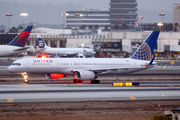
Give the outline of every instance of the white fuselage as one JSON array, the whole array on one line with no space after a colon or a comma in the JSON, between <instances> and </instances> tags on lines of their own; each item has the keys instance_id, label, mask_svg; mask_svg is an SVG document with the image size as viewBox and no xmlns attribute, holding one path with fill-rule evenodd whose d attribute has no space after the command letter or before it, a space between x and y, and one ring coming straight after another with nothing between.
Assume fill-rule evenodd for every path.
<instances>
[{"instance_id":1,"label":"white fuselage","mask_svg":"<svg viewBox=\"0 0 180 120\"><path fill-rule=\"evenodd\" d=\"M15 50L23 48L23 47L14 46L10 45L0 45L0 56L7 56L15 54L20 53L24 51L26 50L17 51L13 51Z\"/></svg>"},{"instance_id":2,"label":"white fuselage","mask_svg":"<svg viewBox=\"0 0 180 120\"><path fill-rule=\"evenodd\" d=\"M56 55L58 53L68 53L66 54L70 53L68 54L78 53L82 53L83 51L83 49L81 48L73 48L75 49L69 48L47 48L41 52L44 52L42 53L51 54L55 54Z\"/></svg>"},{"instance_id":3,"label":"white fuselage","mask_svg":"<svg viewBox=\"0 0 180 120\"><path fill-rule=\"evenodd\" d=\"M147 69L153 67L148 67L149 61L138 60L127 58L43 58L45 59L39 58L23 58L25 59L20 59L15 61L12 65L8 67L8 71L10 72L19 73L26 73L39 74L43 73L46 74L57 73L67 75L75 75L77 71L91 71L96 72L99 74L116 74L129 73L133 72Z\"/></svg>"},{"instance_id":4,"label":"white fuselage","mask_svg":"<svg viewBox=\"0 0 180 120\"><path fill-rule=\"evenodd\" d=\"M58 53L61 55L65 55L65 54L69 55L76 54L83 54L85 49L86 51L87 52L91 54L95 54L93 50L89 49L79 48L54 48L48 47L46 48L45 49L41 51L40 49L41 54L42 53L48 54L55 55Z\"/></svg>"}]
</instances>

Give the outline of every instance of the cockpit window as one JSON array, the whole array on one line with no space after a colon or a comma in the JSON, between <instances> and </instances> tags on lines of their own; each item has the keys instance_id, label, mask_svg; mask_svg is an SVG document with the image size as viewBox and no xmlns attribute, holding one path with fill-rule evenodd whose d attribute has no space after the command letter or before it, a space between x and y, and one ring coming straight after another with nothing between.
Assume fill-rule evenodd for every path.
<instances>
[{"instance_id":1,"label":"cockpit window","mask_svg":"<svg viewBox=\"0 0 180 120\"><path fill-rule=\"evenodd\" d=\"M21 63L13 63L10 65L15 65L13 66L17 65L15 66L21 66Z\"/></svg>"}]
</instances>

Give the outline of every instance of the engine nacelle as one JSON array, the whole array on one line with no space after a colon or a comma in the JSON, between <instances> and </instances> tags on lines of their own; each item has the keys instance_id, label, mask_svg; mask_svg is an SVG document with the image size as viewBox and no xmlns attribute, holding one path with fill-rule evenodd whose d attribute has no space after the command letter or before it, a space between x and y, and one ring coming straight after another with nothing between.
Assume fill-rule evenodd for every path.
<instances>
[{"instance_id":1,"label":"engine nacelle","mask_svg":"<svg viewBox=\"0 0 180 120\"><path fill-rule=\"evenodd\" d=\"M61 78L66 77L66 75L58 74L45 74L45 76L49 79L57 79Z\"/></svg>"},{"instance_id":2,"label":"engine nacelle","mask_svg":"<svg viewBox=\"0 0 180 120\"><path fill-rule=\"evenodd\" d=\"M96 78L96 74L94 72L88 71L78 71L76 74L77 79L80 80L92 80Z\"/></svg>"}]
</instances>

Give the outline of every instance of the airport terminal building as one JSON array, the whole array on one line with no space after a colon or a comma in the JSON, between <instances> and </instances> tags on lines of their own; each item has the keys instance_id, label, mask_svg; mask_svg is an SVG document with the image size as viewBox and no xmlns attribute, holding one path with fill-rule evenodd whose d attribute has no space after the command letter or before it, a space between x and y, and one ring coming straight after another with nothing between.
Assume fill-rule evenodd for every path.
<instances>
[{"instance_id":1,"label":"airport terminal building","mask_svg":"<svg viewBox=\"0 0 180 120\"><path fill-rule=\"evenodd\" d=\"M137 22L137 15L138 17L137 10L137 4L138 6L137 0L110 0L110 8L109 10L104 8L98 9L100 8L88 9L82 8L81 10L73 11L67 11L65 12L69 15L66 16L66 27L73 28L78 28L82 26L82 25L89 26L91 25L92 26L98 25L101 29L104 29L106 25L112 29L115 29L115 25L117 25L121 28L119 29L123 29L123 24L126 24L128 27L128 29L133 29L135 25L135 22Z\"/></svg>"},{"instance_id":2,"label":"airport terminal building","mask_svg":"<svg viewBox=\"0 0 180 120\"><path fill-rule=\"evenodd\" d=\"M82 8L81 10L73 11L67 11L65 12L69 15L66 16L66 27L71 28L78 28L82 26L83 25L88 26L86 27L90 26L94 27L96 25L100 26L98 27L104 29L105 25L110 26L109 15L109 10L104 8L100 9L96 8L90 9L86 9Z\"/></svg>"},{"instance_id":3,"label":"airport terminal building","mask_svg":"<svg viewBox=\"0 0 180 120\"><path fill-rule=\"evenodd\" d=\"M116 24L117 25L121 26L119 27L122 28L122 25L125 23L130 29L134 28L135 24L135 23L137 20L137 16L138 16L137 12L138 8L137 10L137 4L138 6L137 0L111 0L110 5L110 18L111 28L114 28Z\"/></svg>"},{"instance_id":4,"label":"airport terminal building","mask_svg":"<svg viewBox=\"0 0 180 120\"><path fill-rule=\"evenodd\" d=\"M180 26L180 4L174 4L173 9L173 23L178 23ZM178 31L180 31L180 27L178 27Z\"/></svg>"},{"instance_id":5,"label":"airport terminal building","mask_svg":"<svg viewBox=\"0 0 180 120\"><path fill-rule=\"evenodd\" d=\"M38 31L48 46L61 48L64 47L71 48L88 47L96 50L96 57L123 57L127 54L125 53L133 54L135 51L139 46L147 37L151 32L152 31L140 32L102 32L102 34L90 35L83 35L63 34L59 34L42 32ZM168 59L173 58L173 59L180 55L180 32L161 32L156 46L154 52L154 54L157 58L162 59ZM6 44L10 42L17 34L0 34L0 44ZM29 37L27 44L29 47L29 45L33 45L34 47L38 46L38 41L36 35L36 33L32 31L32 32Z\"/></svg>"}]
</instances>

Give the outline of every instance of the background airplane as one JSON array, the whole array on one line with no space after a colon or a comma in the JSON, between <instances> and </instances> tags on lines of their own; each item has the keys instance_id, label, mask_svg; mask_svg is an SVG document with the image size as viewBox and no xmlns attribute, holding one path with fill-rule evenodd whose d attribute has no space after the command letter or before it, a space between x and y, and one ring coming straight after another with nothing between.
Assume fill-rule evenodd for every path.
<instances>
[{"instance_id":1,"label":"background airplane","mask_svg":"<svg viewBox=\"0 0 180 120\"><path fill-rule=\"evenodd\" d=\"M56 79L65 77L68 75L74 75L76 79L73 81L79 83L83 81L84 80L91 80L91 83L98 83L101 81L97 80L96 80L100 74L121 74L130 73L147 69L152 68L156 63L157 62L153 62L154 58L152 59L153 52L159 35L159 31L153 31L130 58L43 58L34 58L22 59L16 60L13 64L8 67L8 71L11 72L23 74L25 82L28 82L27 77L28 79L27 74L45 74L47 78Z\"/></svg>"},{"instance_id":2,"label":"background airplane","mask_svg":"<svg viewBox=\"0 0 180 120\"><path fill-rule=\"evenodd\" d=\"M39 50L36 50L37 52L41 54L51 55L55 56L58 52L60 57L75 56L83 56L81 55L88 57L93 57L91 56L95 55L95 53L92 49L86 48L54 48L47 46L45 42L43 41L42 37L38 34L37 33L37 37L39 45Z\"/></svg>"},{"instance_id":3,"label":"background airplane","mask_svg":"<svg viewBox=\"0 0 180 120\"><path fill-rule=\"evenodd\" d=\"M25 47L26 43L28 39L29 35L31 32L33 26L32 25L28 25L23 31L12 40L9 44L5 45L0 45L0 56L7 56L19 53L26 51L29 47Z\"/></svg>"}]
</instances>

